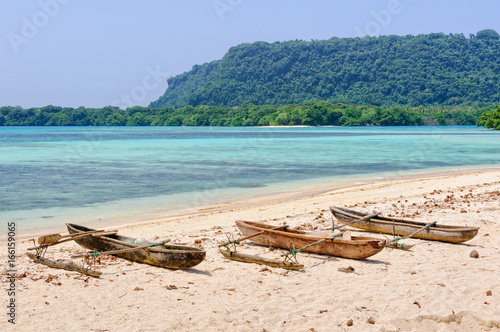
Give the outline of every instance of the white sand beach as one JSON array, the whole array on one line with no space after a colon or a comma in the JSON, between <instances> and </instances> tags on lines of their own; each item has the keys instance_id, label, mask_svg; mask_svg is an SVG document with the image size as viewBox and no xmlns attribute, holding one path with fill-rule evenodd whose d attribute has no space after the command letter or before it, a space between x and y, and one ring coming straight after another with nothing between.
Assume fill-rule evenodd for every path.
<instances>
[{"instance_id":1,"label":"white sand beach","mask_svg":"<svg viewBox=\"0 0 500 332\"><path fill-rule=\"evenodd\" d=\"M164 218L157 216L153 220L111 227L121 234L155 241L169 239L174 243L203 247L207 252L206 260L192 269L172 270L135 263L110 256L103 257L96 269L104 273L99 279L72 272L51 268L31 261L25 254L32 241L18 239L16 248L15 325L8 322L9 285L6 242L0 245L0 268L2 272L3 304L4 312L0 327L4 331L252 331L499 331L500 324L500 170L481 170L345 187L327 192L219 207L207 208L196 214ZM225 259L218 251L218 244L227 240L226 234L239 235L234 222L239 219L265 222L274 225L285 223L308 230L327 229L333 225L329 206L349 207L355 209L376 209L386 215L397 215L420 221L436 221L441 224L481 227L478 235L467 243L457 244L411 239L405 242L417 245L410 251L387 249L365 260L354 260L300 252L296 257L305 266L303 270L293 271ZM83 249L71 241L51 248L45 256L51 259L67 258ZM239 247L240 252L259 254L271 258L280 256L282 251L252 244L249 240ZM349 266L355 269L353 273L338 271ZM479 252L479 258L470 258L471 250ZM384 238L380 233L373 237Z\"/></svg>"}]
</instances>

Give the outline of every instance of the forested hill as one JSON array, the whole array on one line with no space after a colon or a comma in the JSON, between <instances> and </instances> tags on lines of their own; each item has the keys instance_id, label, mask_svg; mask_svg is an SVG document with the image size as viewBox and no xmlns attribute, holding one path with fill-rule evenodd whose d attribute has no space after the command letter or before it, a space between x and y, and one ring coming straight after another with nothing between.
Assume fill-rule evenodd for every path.
<instances>
[{"instance_id":1,"label":"forested hill","mask_svg":"<svg viewBox=\"0 0 500 332\"><path fill-rule=\"evenodd\" d=\"M461 34L446 35L441 33L413 36L389 36L354 38L334 38L327 40L277 42L273 43L259 42L232 47L221 60L194 66L191 71L168 79L169 86L164 95L149 105L154 108L204 105L233 106L246 104L265 105L301 104L308 100L389 106L396 105L419 106L457 105L478 107L492 105L500 102L500 35L493 30L484 30L468 37Z\"/></svg>"}]
</instances>

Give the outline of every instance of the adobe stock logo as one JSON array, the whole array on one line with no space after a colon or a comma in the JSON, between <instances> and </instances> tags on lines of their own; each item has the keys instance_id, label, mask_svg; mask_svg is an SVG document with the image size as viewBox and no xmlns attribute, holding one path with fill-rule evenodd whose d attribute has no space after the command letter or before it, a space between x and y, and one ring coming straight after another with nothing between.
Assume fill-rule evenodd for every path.
<instances>
[{"instance_id":1,"label":"adobe stock logo","mask_svg":"<svg viewBox=\"0 0 500 332\"><path fill-rule=\"evenodd\" d=\"M28 44L29 41L37 36L40 30L48 24L52 18L54 18L59 12L61 5L65 5L71 1L69 0L42 0L38 2L41 9L33 14L31 18L23 17L21 19L22 23L20 34L9 32L7 36L14 52L17 53L20 51L20 46Z\"/></svg>"},{"instance_id":2,"label":"adobe stock logo","mask_svg":"<svg viewBox=\"0 0 500 332\"><path fill-rule=\"evenodd\" d=\"M166 79L170 76L168 72L162 72L157 64L155 69L148 65L145 69L147 74L143 76L142 80L142 84L138 84L131 88L130 93L125 93L121 95L121 97L113 102L111 105L126 109L127 108L137 105L146 100L148 93L158 88L161 84L166 83Z\"/></svg>"},{"instance_id":3,"label":"adobe stock logo","mask_svg":"<svg viewBox=\"0 0 500 332\"><path fill-rule=\"evenodd\" d=\"M213 6L220 20L223 21L224 17L227 12L231 12L243 2L243 0L214 0L213 2Z\"/></svg>"},{"instance_id":4,"label":"adobe stock logo","mask_svg":"<svg viewBox=\"0 0 500 332\"><path fill-rule=\"evenodd\" d=\"M359 27L354 28L358 37L371 36L377 36L381 34L383 28L387 27L391 22L393 17L402 13L403 11L403 6L400 0L389 0L387 4L386 9L382 9L378 11L371 10L370 14L373 20L368 21L365 25L363 30ZM411 1L413 0L406 0Z\"/></svg>"}]
</instances>

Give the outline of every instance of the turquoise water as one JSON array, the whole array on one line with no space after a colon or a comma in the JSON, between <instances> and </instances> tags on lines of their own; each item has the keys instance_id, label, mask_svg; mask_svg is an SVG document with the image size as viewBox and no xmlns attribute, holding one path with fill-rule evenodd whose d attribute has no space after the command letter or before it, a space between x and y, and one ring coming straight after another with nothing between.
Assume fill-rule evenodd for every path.
<instances>
[{"instance_id":1,"label":"turquoise water","mask_svg":"<svg viewBox=\"0 0 500 332\"><path fill-rule=\"evenodd\" d=\"M5 222L16 221L22 231L28 232L70 221L118 220L131 215L188 209L233 201L310 185L341 182L346 179L367 178L375 176L396 176L418 171L496 166L500 165L500 133L473 127L379 127L345 128L332 127L308 128L236 128L184 127L2 127L0 131L0 219Z\"/></svg>"}]
</instances>

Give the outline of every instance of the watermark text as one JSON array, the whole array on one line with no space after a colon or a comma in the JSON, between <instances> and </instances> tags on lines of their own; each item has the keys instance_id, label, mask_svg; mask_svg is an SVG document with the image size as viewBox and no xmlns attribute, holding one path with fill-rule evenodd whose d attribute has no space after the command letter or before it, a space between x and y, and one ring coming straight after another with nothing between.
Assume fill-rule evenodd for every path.
<instances>
[{"instance_id":1,"label":"watermark text","mask_svg":"<svg viewBox=\"0 0 500 332\"><path fill-rule=\"evenodd\" d=\"M243 0L214 0L212 4L220 20L223 21L226 14L226 13L231 12L243 2Z\"/></svg>"},{"instance_id":2,"label":"watermark text","mask_svg":"<svg viewBox=\"0 0 500 332\"><path fill-rule=\"evenodd\" d=\"M62 5L66 5L71 0L40 0L38 3L41 9L35 12L30 18L26 17L21 17L22 25L20 31L20 33L10 32L7 35L12 48L15 53L19 53L21 45L25 45L29 43L29 41L37 36L40 30L46 26L50 21L53 18L58 14Z\"/></svg>"},{"instance_id":3,"label":"watermark text","mask_svg":"<svg viewBox=\"0 0 500 332\"><path fill-rule=\"evenodd\" d=\"M9 300L7 307L8 322L15 325L16 315L16 264L15 260L16 248L16 226L15 222L9 222L7 225L8 229L8 233L7 260L7 269L9 285L7 290L8 294Z\"/></svg>"},{"instance_id":4,"label":"watermark text","mask_svg":"<svg viewBox=\"0 0 500 332\"><path fill-rule=\"evenodd\" d=\"M122 94L120 98L115 100L112 105L122 108L128 108L137 105L142 102L147 98L149 92L153 91L161 85L159 84L165 83L167 78L169 77L169 73L161 71L159 65L156 65L156 68L154 70L150 65L145 68L147 73L142 79L142 83L135 86L131 89L129 93Z\"/></svg>"},{"instance_id":5,"label":"watermark text","mask_svg":"<svg viewBox=\"0 0 500 332\"><path fill-rule=\"evenodd\" d=\"M370 12L370 16L374 19L369 21L361 28L358 26L354 28L358 37L371 36L379 36L382 32L383 28L386 28L392 21L393 17L402 13L404 8L400 0L389 0L387 3L386 8L377 11L373 10ZM405 0L410 1L412 0Z\"/></svg>"}]
</instances>

